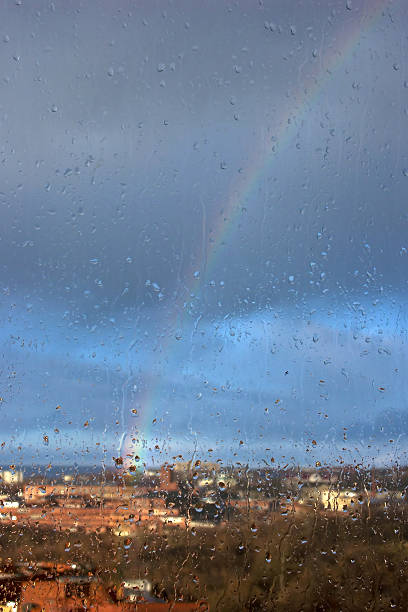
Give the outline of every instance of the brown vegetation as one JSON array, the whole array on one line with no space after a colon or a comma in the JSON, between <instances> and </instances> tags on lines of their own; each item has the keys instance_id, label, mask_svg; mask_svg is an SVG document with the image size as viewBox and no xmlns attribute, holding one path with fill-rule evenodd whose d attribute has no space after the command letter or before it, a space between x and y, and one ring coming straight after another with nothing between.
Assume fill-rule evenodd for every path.
<instances>
[{"instance_id":1,"label":"brown vegetation","mask_svg":"<svg viewBox=\"0 0 408 612\"><path fill-rule=\"evenodd\" d=\"M117 537L110 533L101 534L71 533L57 529L25 528L20 525L4 526L0 536L0 555L4 563L33 563L46 560L80 565L107 584L116 584L118 589L122 581L137 578L148 579L153 585L155 594L167 599L188 601L209 600L211 610L237 611L242 610L381 610L390 609L405 610L408 596L408 527L403 504L390 510L371 509L370 516L366 510L355 515L327 513L311 510L302 514L289 512L283 516L279 513L252 513L244 520L233 520L213 528L207 524L190 526L186 529L165 528L161 533L152 532L146 527L141 527L132 538Z\"/></svg>"}]
</instances>

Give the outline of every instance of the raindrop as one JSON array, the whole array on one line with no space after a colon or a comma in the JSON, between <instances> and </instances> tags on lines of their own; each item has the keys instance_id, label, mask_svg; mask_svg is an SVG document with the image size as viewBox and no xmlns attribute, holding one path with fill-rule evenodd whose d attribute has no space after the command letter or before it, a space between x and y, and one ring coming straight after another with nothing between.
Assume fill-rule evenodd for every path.
<instances>
[{"instance_id":1,"label":"raindrop","mask_svg":"<svg viewBox=\"0 0 408 612\"><path fill-rule=\"evenodd\" d=\"M55 104L51 106L51 111L54 113L56 113L58 110L57 104L56 106Z\"/></svg>"},{"instance_id":2,"label":"raindrop","mask_svg":"<svg viewBox=\"0 0 408 612\"><path fill-rule=\"evenodd\" d=\"M352 10L352 0L347 0L346 3L346 9L350 11Z\"/></svg>"}]
</instances>

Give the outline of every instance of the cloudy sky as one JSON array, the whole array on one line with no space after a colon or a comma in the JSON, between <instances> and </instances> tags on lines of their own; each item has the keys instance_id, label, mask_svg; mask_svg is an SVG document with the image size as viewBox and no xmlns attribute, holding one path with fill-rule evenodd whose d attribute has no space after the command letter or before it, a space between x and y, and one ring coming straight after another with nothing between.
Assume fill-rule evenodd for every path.
<instances>
[{"instance_id":1,"label":"cloudy sky","mask_svg":"<svg viewBox=\"0 0 408 612\"><path fill-rule=\"evenodd\" d=\"M405 461L408 431L406 334L408 244L406 198L408 183L407 115L408 111L408 6L402 1L211 1L25 2L5 1L1 8L0 46L1 212L0 249L1 291L1 461L112 464L112 455L137 453L149 464L180 453L188 459L194 449L204 457L261 464L274 462Z\"/></svg>"}]
</instances>

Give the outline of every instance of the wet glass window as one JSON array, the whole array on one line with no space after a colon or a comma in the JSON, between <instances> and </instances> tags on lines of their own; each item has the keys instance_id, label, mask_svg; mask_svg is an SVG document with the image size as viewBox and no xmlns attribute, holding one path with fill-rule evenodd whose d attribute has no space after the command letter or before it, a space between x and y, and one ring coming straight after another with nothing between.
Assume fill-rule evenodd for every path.
<instances>
[{"instance_id":1,"label":"wet glass window","mask_svg":"<svg viewBox=\"0 0 408 612\"><path fill-rule=\"evenodd\" d=\"M0 7L0 293L0 478L0 603L4 609L47 610L82 606L131 610L140 605L185 610L406 610L407 588L407 282L408 96L407 45L408 5L402 0L253 0L136 0L36 0L4 0Z\"/></svg>"}]
</instances>

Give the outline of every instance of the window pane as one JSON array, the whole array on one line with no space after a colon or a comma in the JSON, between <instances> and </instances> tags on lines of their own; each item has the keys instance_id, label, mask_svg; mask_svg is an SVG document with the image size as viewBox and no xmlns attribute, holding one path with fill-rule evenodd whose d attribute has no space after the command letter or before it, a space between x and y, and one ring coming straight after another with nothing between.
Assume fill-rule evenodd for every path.
<instances>
[{"instance_id":1,"label":"window pane","mask_svg":"<svg viewBox=\"0 0 408 612\"><path fill-rule=\"evenodd\" d=\"M1 329L0 552L2 605L27 610L88 606L135 607L139 600L187 610L258 610L405 609L407 446L406 305L408 149L406 139L408 98L407 45L408 6L401 0L339 0L199 2L150 0L106 2L6 0L0 8L1 163Z\"/></svg>"}]
</instances>

